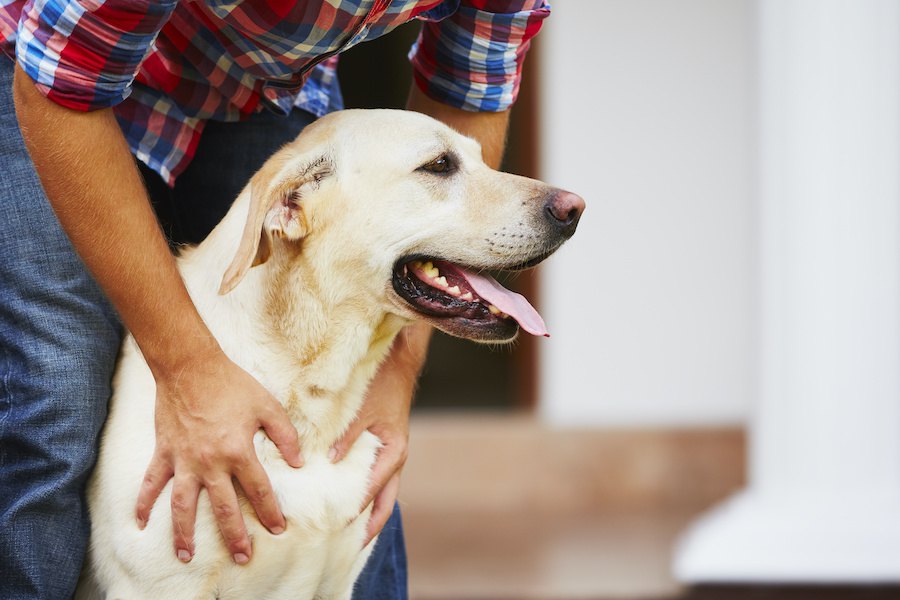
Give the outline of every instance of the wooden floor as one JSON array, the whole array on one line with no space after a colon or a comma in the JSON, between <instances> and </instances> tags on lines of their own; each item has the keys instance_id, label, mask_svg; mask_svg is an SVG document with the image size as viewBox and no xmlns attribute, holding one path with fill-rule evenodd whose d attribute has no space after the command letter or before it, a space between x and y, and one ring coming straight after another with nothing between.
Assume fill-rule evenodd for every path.
<instances>
[{"instance_id":1,"label":"wooden floor","mask_svg":"<svg viewBox=\"0 0 900 600\"><path fill-rule=\"evenodd\" d=\"M409 555L411 596L415 600L652 598L671 597L682 591L669 572L672 546L680 531L704 508L742 486L743 479L743 434L739 431L556 431L546 429L531 417L470 413L447 415L419 415L413 420L409 461L404 472L401 496Z\"/></svg>"},{"instance_id":2,"label":"wooden floor","mask_svg":"<svg viewBox=\"0 0 900 600\"><path fill-rule=\"evenodd\" d=\"M410 571L411 598L418 600L515 599L520 600L618 598L658 598L675 596L681 590L669 573L670 548L675 537L687 521L687 517L636 515L602 516L507 514L477 515L473 514L433 515L407 510L405 515Z\"/></svg>"},{"instance_id":3,"label":"wooden floor","mask_svg":"<svg viewBox=\"0 0 900 600\"><path fill-rule=\"evenodd\" d=\"M703 510L742 486L744 478L744 436L738 430L676 431L551 431L529 418L475 413L466 415L419 415L413 420L410 459L404 474L401 496L410 565L410 596L419 600L900 600L900 587L704 587L686 590L673 579L670 569L673 547L681 531Z\"/></svg>"},{"instance_id":4,"label":"wooden floor","mask_svg":"<svg viewBox=\"0 0 900 600\"><path fill-rule=\"evenodd\" d=\"M814 600L900 600L900 586L843 587L787 586L704 586L691 589L681 586L671 577L669 569L672 544L689 519L690 515L608 515L604 517L535 518L524 515L428 515L408 510L405 518L407 530L412 600Z\"/></svg>"}]
</instances>

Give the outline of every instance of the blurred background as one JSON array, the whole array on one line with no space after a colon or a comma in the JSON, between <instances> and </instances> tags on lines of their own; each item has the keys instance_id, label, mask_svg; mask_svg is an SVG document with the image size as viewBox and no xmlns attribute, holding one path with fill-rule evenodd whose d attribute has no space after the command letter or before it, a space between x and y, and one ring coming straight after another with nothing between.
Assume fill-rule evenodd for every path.
<instances>
[{"instance_id":1,"label":"blurred background","mask_svg":"<svg viewBox=\"0 0 900 600\"><path fill-rule=\"evenodd\" d=\"M411 597L424 600L613 598L752 597L900 597L900 477L900 41L900 4L894 0L557 0L527 58L504 168L580 193L589 205L574 238L536 271L507 282L527 295L540 310L553 337L493 349L436 335L417 397L401 497L408 543ZM413 23L380 40L354 48L340 60L347 107L403 107L411 76L405 55L418 30Z\"/></svg>"}]
</instances>

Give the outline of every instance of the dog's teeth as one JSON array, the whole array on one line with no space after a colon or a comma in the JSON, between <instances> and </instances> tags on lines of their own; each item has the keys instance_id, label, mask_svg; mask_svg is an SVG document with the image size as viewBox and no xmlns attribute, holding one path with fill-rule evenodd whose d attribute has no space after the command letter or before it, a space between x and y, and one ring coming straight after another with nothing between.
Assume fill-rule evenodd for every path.
<instances>
[{"instance_id":1,"label":"dog's teeth","mask_svg":"<svg viewBox=\"0 0 900 600\"><path fill-rule=\"evenodd\" d=\"M460 290L458 286L454 286L446 289L447 293L453 296L454 296L458 297L460 294Z\"/></svg>"},{"instance_id":2,"label":"dog's teeth","mask_svg":"<svg viewBox=\"0 0 900 600\"><path fill-rule=\"evenodd\" d=\"M473 293L467 292L466 293L461 295L460 298L466 301L472 301L474 298L472 294Z\"/></svg>"},{"instance_id":3,"label":"dog's teeth","mask_svg":"<svg viewBox=\"0 0 900 600\"><path fill-rule=\"evenodd\" d=\"M434 278L434 283L438 285L443 288L447 288L447 281L445 277L441 276L442 277L438 277Z\"/></svg>"},{"instance_id":4,"label":"dog's teeth","mask_svg":"<svg viewBox=\"0 0 900 600\"><path fill-rule=\"evenodd\" d=\"M490 313L494 315L498 315L502 314L500 310L497 307L492 304L488 304L488 309Z\"/></svg>"},{"instance_id":5,"label":"dog's teeth","mask_svg":"<svg viewBox=\"0 0 900 600\"><path fill-rule=\"evenodd\" d=\"M418 261L413 261L409 264L415 269L422 269L423 264L421 263L423 262L416 260Z\"/></svg>"},{"instance_id":6,"label":"dog's teeth","mask_svg":"<svg viewBox=\"0 0 900 600\"><path fill-rule=\"evenodd\" d=\"M421 265L422 270L430 274L431 270L435 270L432 262L428 261Z\"/></svg>"}]
</instances>

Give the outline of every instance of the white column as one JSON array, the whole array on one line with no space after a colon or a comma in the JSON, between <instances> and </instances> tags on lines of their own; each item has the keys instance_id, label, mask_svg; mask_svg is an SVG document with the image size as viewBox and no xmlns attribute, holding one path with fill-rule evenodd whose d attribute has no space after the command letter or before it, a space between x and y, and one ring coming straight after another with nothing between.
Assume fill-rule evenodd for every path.
<instances>
[{"instance_id":1,"label":"white column","mask_svg":"<svg viewBox=\"0 0 900 600\"><path fill-rule=\"evenodd\" d=\"M684 582L859 582L900 581L900 3L895 0L762 0L759 17L760 61L761 366L760 399L750 433L750 481L749 488L697 521L681 540L675 559L675 575Z\"/></svg>"}]
</instances>

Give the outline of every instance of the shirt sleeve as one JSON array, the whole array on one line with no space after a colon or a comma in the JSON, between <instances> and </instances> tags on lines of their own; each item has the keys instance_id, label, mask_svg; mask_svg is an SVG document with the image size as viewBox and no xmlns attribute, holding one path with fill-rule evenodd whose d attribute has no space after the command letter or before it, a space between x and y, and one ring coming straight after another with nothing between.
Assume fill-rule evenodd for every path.
<instances>
[{"instance_id":1,"label":"shirt sleeve","mask_svg":"<svg viewBox=\"0 0 900 600\"><path fill-rule=\"evenodd\" d=\"M518 94L522 67L531 39L539 30L543 21L550 13L549 4L543 0L448 0L436 9L422 15L424 22L422 32L410 51L415 83L428 97L464 110L497 112L505 110L513 104ZM454 3L459 7L454 11L446 5Z\"/></svg>"},{"instance_id":2,"label":"shirt sleeve","mask_svg":"<svg viewBox=\"0 0 900 600\"><path fill-rule=\"evenodd\" d=\"M23 70L34 80L39 91L57 104L80 111L90 111L113 106L127 98L136 73L161 28L175 7L177 0L35 0L26 4L20 19L17 32L16 57Z\"/></svg>"}]
</instances>

